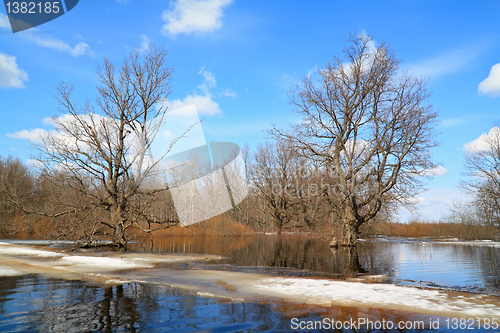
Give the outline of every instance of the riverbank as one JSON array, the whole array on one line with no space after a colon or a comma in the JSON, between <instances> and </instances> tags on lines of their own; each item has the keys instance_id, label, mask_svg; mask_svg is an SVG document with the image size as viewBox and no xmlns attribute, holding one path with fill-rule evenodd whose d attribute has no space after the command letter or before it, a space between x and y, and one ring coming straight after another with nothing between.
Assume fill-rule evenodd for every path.
<instances>
[{"instance_id":1,"label":"riverbank","mask_svg":"<svg viewBox=\"0 0 500 333\"><path fill-rule=\"evenodd\" d=\"M386 283L385 276L362 275L349 279L330 279L306 278L260 274L258 270L253 273L208 269L203 263L221 260L223 256L209 255L99 252L91 253L71 253L45 248L4 243L0 243L0 275L9 276L32 274L38 274L47 277L72 280L81 280L108 286L136 283L162 285L183 289L199 296L219 298L234 302L246 302L282 300L295 304L304 304L319 307L332 307L365 308L463 318L498 318L500 311L500 297L482 294L402 286ZM197 264L183 270L182 265L190 262Z\"/></svg>"}]
</instances>

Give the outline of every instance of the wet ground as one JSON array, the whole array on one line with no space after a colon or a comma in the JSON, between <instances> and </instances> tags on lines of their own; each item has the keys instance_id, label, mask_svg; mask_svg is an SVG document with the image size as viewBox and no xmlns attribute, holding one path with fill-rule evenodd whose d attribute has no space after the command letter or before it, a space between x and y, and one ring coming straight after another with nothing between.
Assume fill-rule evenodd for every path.
<instances>
[{"instance_id":1,"label":"wet ground","mask_svg":"<svg viewBox=\"0 0 500 333\"><path fill-rule=\"evenodd\" d=\"M500 320L500 299L496 296L498 291L498 247L494 244L444 244L418 240L379 240L364 243L356 253L333 251L323 252L322 244L313 240L291 237L282 239L259 237L224 240L225 247L199 248L201 242L182 240L168 240L171 254L157 244L146 253L67 253L61 244L43 249L34 248L32 244L26 247L0 246L0 299L0 332L65 332L98 331L121 332L137 331L156 332L276 332L302 328L306 331L317 331L345 323L352 324L332 331L345 332L373 331L378 326L352 330L352 325L366 320L373 325L388 323L406 323L406 329L379 327L379 332L417 332L431 331L456 332L462 325L481 331L497 332L494 323ZM411 329L408 323L423 324L424 329ZM207 252L214 256L186 254L190 252ZM256 243L265 250L252 252Z\"/></svg>"}]
</instances>

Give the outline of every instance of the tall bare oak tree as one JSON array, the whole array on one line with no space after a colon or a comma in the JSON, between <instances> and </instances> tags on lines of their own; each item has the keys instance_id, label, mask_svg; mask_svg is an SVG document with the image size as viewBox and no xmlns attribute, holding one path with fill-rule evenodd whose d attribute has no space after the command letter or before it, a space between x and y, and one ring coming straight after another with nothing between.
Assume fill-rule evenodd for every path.
<instances>
[{"instance_id":1,"label":"tall bare oak tree","mask_svg":"<svg viewBox=\"0 0 500 333\"><path fill-rule=\"evenodd\" d=\"M302 122L291 129L274 128L271 132L277 139L285 139L293 144L299 152L306 157L317 161L333 173L339 183L333 185L330 200L333 210L341 223L341 231L333 235L332 246L354 246L357 242L359 226L374 218L386 202L396 200L403 201L417 193L430 169L435 166L429 151L435 144L433 131L437 114L427 100L429 96L424 81L401 72L399 62L389 48L383 44L377 47L372 39L365 35L352 35L342 57L336 57L324 68L318 70L317 76L306 76L291 96L291 103L302 118Z\"/></svg>"},{"instance_id":2,"label":"tall bare oak tree","mask_svg":"<svg viewBox=\"0 0 500 333\"><path fill-rule=\"evenodd\" d=\"M494 126L490 131L488 135L485 135L482 144L467 147L465 155L465 162L468 173L470 177L464 184L465 188L471 192L474 196L473 205L480 221L484 224L494 226L500 229L500 127Z\"/></svg>"},{"instance_id":3,"label":"tall bare oak tree","mask_svg":"<svg viewBox=\"0 0 500 333\"><path fill-rule=\"evenodd\" d=\"M80 224L85 217L94 219L91 229L86 232L90 237L99 229L107 229L114 245L122 247L126 245L128 238L127 230L133 227L148 232L169 226L175 223L166 218L167 214L158 215L156 210L151 210L151 202L157 199L159 192L166 191L166 187L154 189L150 186L143 186L145 182L152 183L159 159L154 161L149 153L151 145L160 129L166 110L162 103L169 96L172 70L166 64L166 52L163 48L152 47L144 53L135 50L128 55L118 69L106 58L98 68L97 72L99 80L97 96L94 103L88 102L80 107L73 100L72 94L73 86L64 83L59 86L56 97L60 104L62 114L51 119L55 130L44 135L37 146L41 154L39 160L43 166L46 177L58 187L71 189L77 196L77 200L67 200L57 205L58 209L42 213L52 218L74 214ZM166 154L170 147L165 147Z\"/></svg>"}]
</instances>

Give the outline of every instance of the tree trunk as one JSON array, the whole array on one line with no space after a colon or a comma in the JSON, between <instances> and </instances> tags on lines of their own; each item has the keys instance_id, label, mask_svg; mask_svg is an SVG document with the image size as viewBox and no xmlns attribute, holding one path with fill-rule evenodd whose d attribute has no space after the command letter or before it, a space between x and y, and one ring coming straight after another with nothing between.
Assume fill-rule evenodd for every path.
<instances>
[{"instance_id":1,"label":"tree trunk","mask_svg":"<svg viewBox=\"0 0 500 333\"><path fill-rule=\"evenodd\" d=\"M124 223L125 219L123 215L122 216L122 211L119 206L114 213L113 219L114 225L113 235L112 242L113 246L115 246L121 248L125 248L125 247L127 243L126 236L126 230L124 227Z\"/></svg>"},{"instance_id":2,"label":"tree trunk","mask_svg":"<svg viewBox=\"0 0 500 333\"><path fill-rule=\"evenodd\" d=\"M360 224L356 221L352 222L343 222L338 228L334 228L334 235L332 240L329 247L353 247L357 245L358 235L358 231Z\"/></svg>"},{"instance_id":3,"label":"tree trunk","mask_svg":"<svg viewBox=\"0 0 500 333\"><path fill-rule=\"evenodd\" d=\"M118 222L115 226L115 229L114 229L112 242L113 246L121 248L125 248L127 241L125 235L125 229L124 229L122 224Z\"/></svg>"},{"instance_id":4,"label":"tree trunk","mask_svg":"<svg viewBox=\"0 0 500 333\"><path fill-rule=\"evenodd\" d=\"M348 277L354 277L360 274L366 273L365 269L362 266L359 261L358 252L357 247L345 247L343 248L331 248L331 251L337 263L337 270L343 274Z\"/></svg>"},{"instance_id":5,"label":"tree trunk","mask_svg":"<svg viewBox=\"0 0 500 333\"><path fill-rule=\"evenodd\" d=\"M363 221L358 221L354 208L349 205L345 205L343 208L343 214L342 219L339 226L334 226L333 234L333 238L330 244L330 247L352 247L356 246L358 238L358 230Z\"/></svg>"}]
</instances>

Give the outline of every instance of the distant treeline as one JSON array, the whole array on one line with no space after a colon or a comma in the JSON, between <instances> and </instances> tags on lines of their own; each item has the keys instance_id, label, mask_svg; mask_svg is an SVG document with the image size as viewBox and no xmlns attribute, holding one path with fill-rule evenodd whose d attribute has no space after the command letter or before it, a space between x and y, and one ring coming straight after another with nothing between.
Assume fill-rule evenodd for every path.
<instances>
[{"instance_id":1,"label":"distant treeline","mask_svg":"<svg viewBox=\"0 0 500 333\"><path fill-rule=\"evenodd\" d=\"M331 238L335 231L335 216L328 203L328 182L335 182L325 176L320 168L315 168L301 160L300 156L288 154L287 168L278 173L272 161L267 160L263 163L262 154L274 153L268 150L276 147L268 145L265 150L261 149L251 157L247 149L243 150L249 169L249 195L237 208L204 222L187 227L176 226L155 232L153 236L221 235L232 236L247 235L259 232L286 233L290 232L305 233L325 239ZM35 212L49 210L63 197L67 200L78 201L79 197L73 188L55 188L42 173L35 172L32 168L15 158L0 158L0 238L52 238L85 239L88 231L101 217L97 214L78 215L56 220ZM473 210L470 205L459 208L453 207L445 221L437 222L421 222L401 223L391 222L391 211L384 211L361 229L361 237L367 237L378 235L401 237L454 237L462 239L494 239L498 233L498 227L489 219L485 219L480 213L480 205ZM166 219L176 220L176 215L171 199L167 196L161 196L149 210ZM103 230L93 230L94 236L100 239L110 239L110 235ZM133 231L139 241L143 236L139 230ZM257 177L267 171L268 178ZM323 187L313 187L318 183Z\"/></svg>"},{"instance_id":2,"label":"distant treeline","mask_svg":"<svg viewBox=\"0 0 500 333\"><path fill-rule=\"evenodd\" d=\"M307 233L330 239L330 247L355 247L359 236L374 234L406 236L444 236L466 238L491 238L500 227L500 136L493 136L483 145L466 148L465 166L470 178L462 184L472 195L473 200L466 204L456 204L439 224L388 224L401 204L407 204L424 189L425 180L432 175L438 166L429 153L437 144L436 133L438 114L429 102L426 81L410 75L400 75L400 61L384 42L375 48L372 38L363 34L351 34L344 49L314 75L307 75L289 96L290 104L301 120L287 125L274 126L268 130L268 140L260 144L253 152L243 149L250 195L238 206L220 216L188 228L181 228L169 187L162 176L161 161L153 159L149 153L165 122L166 108L157 106L170 96L172 68L167 65L166 49L152 45L147 52L132 51L118 67L106 58L97 67L97 95L81 105L74 98L72 84L60 83L55 94L62 115L51 118L54 130L42 133L34 145L38 153L36 170L14 158L0 158L0 237L51 238L81 240L90 245L101 240L112 240L112 246L124 248L130 240L162 234L245 234L254 231ZM193 167L177 169L178 185L207 174L220 175L212 165L201 165L193 159ZM186 202L197 196L211 196L216 190L208 183L198 182L186 195ZM200 199L196 206L191 204L191 216L208 211L218 204ZM188 128L185 133L172 140L172 144L190 133Z\"/></svg>"},{"instance_id":3,"label":"distant treeline","mask_svg":"<svg viewBox=\"0 0 500 333\"><path fill-rule=\"evenodd\" d=\"M387 222L381 222L372 225L370 229L366 231L365 236L384 236L401 237L418 238L422 237L439 238L456 238L466 240L473 240L494 239L499 236L498 229L491 226L466 224L457 223L441 222L432 223L428 222L393 223Z\"/></svg>"}]
</instances>

